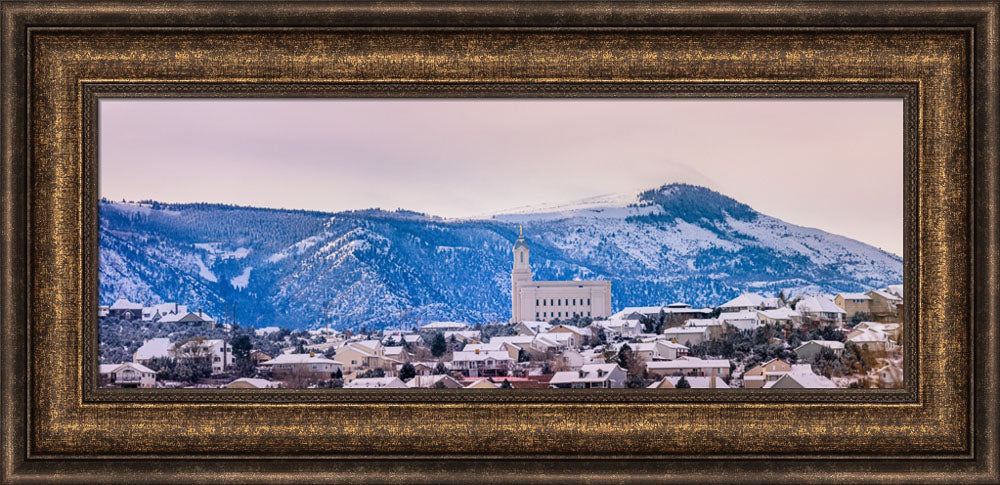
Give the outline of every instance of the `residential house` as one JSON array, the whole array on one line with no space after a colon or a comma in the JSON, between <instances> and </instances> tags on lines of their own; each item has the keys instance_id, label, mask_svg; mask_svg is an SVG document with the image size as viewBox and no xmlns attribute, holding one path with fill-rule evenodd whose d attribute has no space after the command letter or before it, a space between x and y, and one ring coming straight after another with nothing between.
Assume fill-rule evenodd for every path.
<instances>
[{"instance_id":1,"label":"residential house","mask_svg":"<svg viewBox=\"0 0 1000 485\"><path fill-rule=\"evenodd\" d=\"M852 332L847 334L850 336L855 332L863 330L870 330L884 333L891 339L898 342L901 336L901 323L895 323L863 322L861 322L852 328Z\"/></svg>"},{"instance_id":2,"label":"residential house","mask_svg":"<svg viewBox=\"0 0 1000 485\"><path fill-rule=\"evenodd\" d=\"M189 323L193 324L206 323L215 323L215 320L211 316L206 313L203 313L200 309L196 312L173 313L163 316L159 319L159 323Z\"/></svg>"},{"instance_id":3,"label":"residential house","mask_svg":"<svg viewBox=\"0 0 1000 485\"><path fill-rule=\"evenodd\" d=\"M879 388L903 388L903 371L900 366L893 364L887 364L880 368L872 371L868 374L870 383Z\"/></svg>"},{"instance_id":4,"label":"residential house","mask_svg":"<svg viewBox=\"0 0 1000 485\"><path fill-rule=\"evenodd\" d=\"M670 361L654 361L646 363L647 374L651 377L676 376L684 375L689 376L717 376L727 378L730 374L730 364L729 360L721 359L702 359L690 356L686 356Z\"/></svg>"},{"instance_id":5,"label":"residential house","mask_svg":"<svg viewBox=\"0 0 1000 485\"><path fill-rule=\"evenodd\" d=\"M498 389L500 385L498 385L491 380L487 378L481 378L469 384L464 387L466 389Z\"/></svg>"},{"instance_id":6,"label":"residential house","mask_svg":"<svg viewBox=\"0 0 1000 485\"><path fill-rule=\"evenodd\" d=\"M699 344L709 339L709 332L707 328L700 328L675 327L663 330L663 336L667 339L685 345L694 345Z\"/></svg>"},{"instance_id":7,"label":"residential house","mask_svg":"<svg viewBox=\"0 0 1000 485\"><path fill-rule=\"evenodd\" d=\"M870 297L870 314L872 319L880 321L899 321L899 306L903 303L903 299L895 294L888 291L880 290L872 290L865 293Z\"/></svg>"},{"instance_id":8,"label":"residential house","mask_svg":"<svg viewBox=\"0 0 1000 485\"><path fill-rule=\"evenodd\" d=\"M764 309L777 308L779 305L779 300L776 298L766 298L756 293L743 293L737 297L719 306L722 312L730 312L753 311Z\"/></svg>"},{"instance_id":9,"label":"residential house","mask_svg":"<svg viewBox=\"0 0 1000 485\"><path fill-rule=\"evenodd\" d=\"M373 369L378 368L391 372L400 361L385 355L383 346L378 340L370 339L366 340L346 342L336 349L333 359L341 364L345 374L350 374L360 369Z\"/></svg>"},{"instance_id":10,"label":"residential house","mask_svg":"<svg viewBox=\"0 0 1000 485\"><path fill-rule=\"evenodd\" d=\"M545 334L549 335L554 334L566 333L571 335L570 341L570 345L574 347L580 347L588 343L593 336L593 333L590 328L584 327L578 327L570 325L564 325L560 324L553 327Z\"/></svg>"},{"instance_id":11,"label":"residential house","mask_svg":"<svg viewBox=\"0 0 1000 485\"><path fill-rule=\"evenodd\" d=\"M837 386L829 379L821 375L815 374L812 370L810 365L806 364L794 364L789 372L775 380L765 383L764 389L789 389L836 388Z\"/></svg>"},{"instance_id":12,"label":"residential house","mask_svg":"<svg viewBox=\"0 0 1000 485\"><path fill-rule=\"evenodd\" d=\"M804 321L808 320L813 327L828 325L839 326L843 324L846 314L845 310L836 304L833 300L821 295L805 296L797 302L795 306L795 310L800 313L801 317Z\"/></svg>"},{"instance_id":13,"label":"residential house","mask_svg":"<svg viewBox=\"0 0 1000 485\"><path fill-rule=\"evenodd\" d=\"M853 343L862 350L879 352L884 351L892 351L896 349L896 345L885 332L866 328L861 330L854 330L847 335L847 340Z\"/></svg>"},{"instance_id":14,"label":"residential house","mask_svg":"<svg viewBox=\"0 0 1000 485\"><path fill-rule=\"evenodd\" d=\"M143 345L139 347L133 355L133 361L142 364L148 364L152 359L159 358L172 358L171 351L172 345L169 338L154 338L145 341Z\"/></svg>"},{"instance_id":15,"label":"residential house","mask_svg":"<svg viewBox=\"0 0 1000 485\"><path fill-rule=\"evenodd\" d=\"M357 378L345 383L343 387L347 389L405 389L409 387L397 377L380 377L378 378Z\"/></svg>"},{"instance_id":16,"label":"residential house","mask_svg":"<svg viewBox=\"0 0 1000 485\"><path fill-rule=\"evenodd\" d=\"M153 370L141 364L133 362L128 362L117 364L101 364L99 367L99 378L101 387L136 388L152 388L156 386L156 371Z\"/></svg>"},{"instance_id":17,"label":"residential house","mask_svg":"<svg viewBox=\"0 0 1000 485\"><path fill-rule=\"evenodd\" d=\"M591 326L594 332L602 330L607 339L629 338L633 338L639 335L642 331L643 326L638 319L609 319L611 320L595 321Z\"/></svg>"},{"instance_id":18,"label":"residential house","mask_svg":"<svg viewBox=\"0 0 1000 485\"><path fill-rule=\"evenodd\" d=\"M222 339L211 339L193 338L173 345L168 351L171 357L178 360L207 358L211 365L213 375L223 373L233 364L233 358L231 346Z\"/></svg>"},{"instance_id":19,"label":"residential house","mask_svg":"<svg viewBox=\"0 0 1000 485\"><path fill-rule=\"evenodd\" d=\"M470 326L466 323L458 322L432 322L420 327L422 331L454 331L465 330Z\"/></svg>"},{"instance_id":20,"label":"residential house","mask_svg":"<svg viewBox=\"0 0 1000 485\"><path fill-rule=\"evenodd\" d=\"M775 358L754 367L749 370L745 371L743 375L744 387L749 389L762 388L769 382L772 382L791 371L791 364L783 360Z\"/></svg>"},{"instance_id":21,"label":"residential house","mask_svg":"<svg viewBox=\"0 0 1000 485\"><path fill-rule=\"evenodd\" d=\"M549 383L550 388L624 388L627 377L627 371L616 364L594 364L581 366L580 370L560 372L555 373Z\"/></svg>"},{"instance_id":22,"label":"residential house","mask_svg":"<svg viewBox=\"0 0 1000 485\"><path fill-rule=\"evenodd\" d=\"M720 338L725 333L726 323L722 320L718 318L689 319L682 325L687 328L703 328L708 330L710 339Z\"/></svg>"},{"instance_id":23,"label":"residential house","mask_svg":"<svg viewBox=\"0 0 1000 485\"><path fill-rule=\"evenodd\" d=\"M717 320L724 322L728 327L733 328L739 331L752 331L762 325L758 311L754 310L743 310L734 312L721 312Z\"/></svg>"},{"instance_id":24,"label":"residential house","mask_svg":"<svg viewBox=\"0 0 1000 485\"><path fill-rule=\"evenodd\" d=\"M543 321L521 321L514 327L514 331L519 335L526 336L534 336L540 333L547 332L553 325Z\"/></svg>"},{"instance_id":25,"label":"residential house","mask_svg":"<svg viewBox=\"0 0 1000 485\"><path fill-rule=\"evenodd\" d=\"M278 388L280 387L280 383L260 378L240 378L233 381L224 386L225 388L238 389L255 389Z\"/></svg>"},{"instance_id":26,"label":"residential house","mask_svg":"<svg viewBox=\"0 0 1000 485\"><path fill-rule=\"evenodd\" d=\"M343 375L343 365L339 362L313 353L301 354L290 353L280 355L270 360L261 363L261 367L271 370L269 375L278 380L300 379L305 380L327 380L333 378L339 373Z\"/></svg>"},{"instance_id":27,"label":"residential house","mask_svg":"<svg viewBox=\"0 0 1000 485\"><path fill-rule=\"evenodd\" d=\"M470 342L479 342L481 339L481 331L475 330L462 330L458 331L448 331L444 332L444 336L447 341L451 341L453 339L459 342L469 343Z\"/></svg>"},{"instance_id":28,"label":"residential house","mask_svg":"<svg viewBox=\"0 0 1000 485\"><path fill-rule=\"evenodd\" d=\"M463 351L458 351L453 353L452 362L452 369L470 377L497 376L507 375L513 367L515 361L506 350L484 351L475 350L467 352Z\"/></svg>"},{"instance_id":29,"label":"residential house","mask_svg":"<svg viewBox=\"0 0 1000 485\"><path fill-rule=\"evenodd\" d=\"M406 386L409 388L447 388L454 389L463 388L462 384L457 381L448 375L443 374L441 375L418 375L406 382Z\"/></svg>"},{"instance_id":30,"label":"residential house","mask_svg":"<svg viewBox=\"0 0 1000 485\"><path fill-rule=\"evenodd\" d=\"M691 389L728 389L732 388L722 378L715 376L693 376L689 377L685 376L684 378L688 383ZM680 380L682 376L668 376L662 378L646 387L650 389L675 389L677 384Z\"/></svg>"},{"instance_id":31,"label":"residential house","mask_svg":"<svg viewBox=\"0 0 1000 485\"><path fill-rule=\"evenodd\" d=\"M766 310L760 310L757 312L759 321L761 325L771 325L786 328L798 328L801 322L801 314L793 309L786 307L779 307L781 308Z\"/></svg>"},{"instance_id":32,"label":"residential house","mask_svg":"<svg viewBox=\"0 0 1000 485\"><path fill-rule=\"evenodd\" d=\"M843 354L845 347L844 343L838 341L816 340L812 340L803 343L794 349L794 351L799 360L808 361L814 360L824 349L828 349L838 356Z\"/></svg>"},{"instance_id":33,"label":"residential house","mask_svg":"<svg viewBox=\"0 0 1000 485\"><path fill-rule=\"evenodd\" d=\"M864 293L840 293L835 296L834 301L837 305L845 311L845 318L849 320L860 314L871 315L871 302L872 298L868 295Z\"/></svg>"},{"instance_id":34,"label":"residential house","mask_svg":"<svg viewBox=\"0 0 1000 485\"><path fill-rule=\"evenodd\" d=\"M143 305L129 301L127 298L119 298L110 306L108 316L128 321L139 320L142 318Z\"/></svg>"}]
</instances>

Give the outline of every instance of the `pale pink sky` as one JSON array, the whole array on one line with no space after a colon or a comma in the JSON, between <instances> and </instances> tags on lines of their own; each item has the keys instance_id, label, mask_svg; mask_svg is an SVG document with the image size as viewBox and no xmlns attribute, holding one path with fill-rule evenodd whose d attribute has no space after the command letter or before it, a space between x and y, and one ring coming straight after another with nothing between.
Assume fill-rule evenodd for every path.
<instances>
[{"instance_id":1,"label":"pale pink sky","mask_svg":"<svg viewBox=\"0 0 1000 485\"><path fill-rule=\"evenodd\" d=\"M601 194L638 191L674 181L704 185L782 220L851 237L900 255L902 251L902 100L620 100L302 100L101 100L99 117L101 195L113 200L151 199L168 202L217 202L267 207L337 211L370 207L403 208L448 217L474 216L526 205L566 202Z\"/></svg>"}]
</instances>

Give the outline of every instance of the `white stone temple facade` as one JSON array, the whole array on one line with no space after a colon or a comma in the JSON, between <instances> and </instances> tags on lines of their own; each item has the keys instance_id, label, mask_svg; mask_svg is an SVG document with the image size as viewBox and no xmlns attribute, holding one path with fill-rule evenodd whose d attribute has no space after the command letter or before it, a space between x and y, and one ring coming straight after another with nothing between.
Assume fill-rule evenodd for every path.
<instances>
[{"instance_id":1,"label":"white stone temple facade","mask_svg":"<svg viewBox=\"0 0 1000 485\"><path fill-rule=\"evenodd\" d=\"M514 264L511 276L512 284L512 323L524 321L547 321L557 318L565 319L573 316L608 317L611 313L611 282L606 280L576 281L533 281L529 261L530 251L522 233L513 247Z\"/></svg>"}]
</instances>

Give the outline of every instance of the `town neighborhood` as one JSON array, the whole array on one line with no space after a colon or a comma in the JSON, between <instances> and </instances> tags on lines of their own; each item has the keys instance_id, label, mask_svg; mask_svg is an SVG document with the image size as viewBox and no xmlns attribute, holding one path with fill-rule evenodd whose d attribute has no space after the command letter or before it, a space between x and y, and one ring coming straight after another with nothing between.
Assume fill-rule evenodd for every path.
<instances>
[{"instance_id":1,"label":"town neighborhood","mask_svg":"<svg viewBox=\"0 0 1000 485\"><path fill-rule=\"evenodd\" d=\"M529 262L530 250L522 235L514 245L511 279L511 320L503 322L430 322L380 330L336 330L328 326L297 331L276 327L242 328L229 316L218 317L180 303L143 304L121 298L99 310L101 341L100 383L102 387L135 388L316 388L381 389L437 388L460 389L585 389L602 388L703 389L901 388L903 384L902 357L904 298L902 285L836 294L763 295L749 291L713 307L695 308L683 302L612 310L610 281L533 281Z\"/></svg>"}]
</instances>

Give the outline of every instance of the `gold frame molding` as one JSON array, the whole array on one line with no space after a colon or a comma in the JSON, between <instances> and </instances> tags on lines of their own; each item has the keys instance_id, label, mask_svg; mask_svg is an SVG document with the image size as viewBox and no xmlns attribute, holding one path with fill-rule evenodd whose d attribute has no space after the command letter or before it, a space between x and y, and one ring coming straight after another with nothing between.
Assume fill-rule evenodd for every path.
<instances>
[{"instance_id":1,"label":"gold frame molding","mask_svg":"<svg viewBox=\"0 0 1000 485\"><path fill-rule=\"evenodd\" d=\"M910 3L701 4L552 2L300 3L25 3L1 0L2 12L2 291L0 383L3 394L1 477L4 482L254 482L421 481L437 483L567 481L787 482L1000 481L998 466L998 214L998 4L994 2ZM126 393L95 388L96 276L96 100L114 96L612 96L834 96L903 98L906 111L905 170L906 389L885 391L689 393L511 391L507 393L292 391L157 391Z\"/></svg>"}]
</instances>

